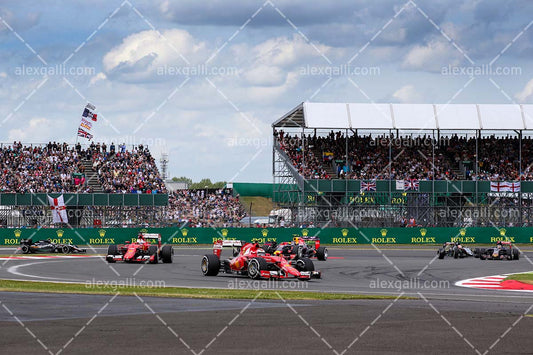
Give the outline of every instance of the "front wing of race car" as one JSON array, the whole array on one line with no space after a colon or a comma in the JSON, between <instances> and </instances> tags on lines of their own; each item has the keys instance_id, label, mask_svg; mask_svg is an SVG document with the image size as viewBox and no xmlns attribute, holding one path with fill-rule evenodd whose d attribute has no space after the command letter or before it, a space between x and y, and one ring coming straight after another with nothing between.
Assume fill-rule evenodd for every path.
<instances>
[{"instance_id":1,"label":"front wing of race car","mask_svg":"<svg viewBox=\"0 0 533 355\"><path fill-rule=\"evenodd\" d=\"M285 273L279 270L274 271L272 270L261 270L261 278L268 279L291 279L296 278L295 276L287 273ZM300 271L299 279L321 279L321 271Z\"/></svg>"}]
</instances>

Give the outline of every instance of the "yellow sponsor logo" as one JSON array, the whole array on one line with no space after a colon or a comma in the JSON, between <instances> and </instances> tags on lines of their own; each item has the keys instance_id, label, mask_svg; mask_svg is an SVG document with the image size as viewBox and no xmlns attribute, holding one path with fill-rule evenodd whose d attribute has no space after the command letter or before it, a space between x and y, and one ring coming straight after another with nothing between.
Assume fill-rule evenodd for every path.
<instances>
[{"instance_id":1,"label":"yellow sponsor logo","mask_svg":"<svg viewBox=\"0 0 533 355\"><path fill-rule=\"evenodd\" d=\"M506 236L504 237L491 237L491 243L494 243L500 241L505 241L515 243L515 237L512 237Z\"/></svg>"},{"instance_id":2,"label":"yellow sponsor logo","mask_svg":"<svg viewBox=\"0 0 533 355\"><path fill-rule=\"evenodd\" d=\"M89 244L115 244L115 242L114 238L90 238L89 240Z\"/></svg>"},{"instance_id":3,"label":"yellow sponsor logo","mask_svg":"<svg viewBox=\"0 0 533 355\"><path fill-rule=\"evenodd\" d=\"M176 237L172 238L172 244L197 244L197 238L195 237Z\"/></svg>"},{"instance_id":4,"label":"yellow sponsor logo","mask_svg":"<svg viewBox=\"0 0 533 355\"><path fill-rule=\"evenodd\" d=\"M476 243L475 238L476 237L452 237L451 240L451 242L471 243Z\"/></svg>"},{"instance_id":5,"label":"yellow sponsor logo","mask_svg":"<svg viewBox=\"0 0 533 355\"><path fill-rule=\"evenodd\" d=\"M379 238L372 238L372 243L375 244L396 244L396 238L394 237L381 237Z\"/></svg>"},{"instance_id":6,"label":"yellow sponsor logo","mask_svg":"<svg viewBox=\"0 0 533 355\"><path fill-rule=\"evenodd\" d=\"M333 241L332 239L333 244L357 244L357 238L355 237L345 237L341 238L333 238Z\"/></svg>"},{"instance_id":7,"label":"yellow sponsor logo","mask_svg":"<svg viewBox=\"0 0 533 355\"><path fill-rule=\"evenodd\" d=\"M435 237L412 237L411 239L411 243L420 243L422 244L427 243L431 243L436 244Z\"/></svg>"}]
</instances>

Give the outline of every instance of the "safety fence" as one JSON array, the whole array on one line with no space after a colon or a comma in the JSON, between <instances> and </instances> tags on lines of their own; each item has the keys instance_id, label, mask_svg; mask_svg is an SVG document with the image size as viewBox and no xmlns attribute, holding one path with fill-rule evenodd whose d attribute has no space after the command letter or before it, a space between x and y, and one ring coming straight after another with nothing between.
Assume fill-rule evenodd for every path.
<instances>
[{"instance_id":1,"label":"safety fence","mask_svg":"<svg viewBox=\"0 0 533 355\"><path fill-rule=\"evenodd\" d=\"M318 236L323 244L331 245L386 244L421 245L428 244L439 244L449 241L460 241L465 244L491 244L501 240L524 244L533 244L533 227L511 227L504 229L488 227L453 228L434 228L328 228L324 229L314 228L220 228L216 229L208 228L113 228L45 229L0 229L0 245L7 246L19 245L21 239L31 238L33 241L49 239L56 243L70 243L80 245L100 245L117 244L135 240L139 232L160 233L163 242L176 245L192 245L211 244L218 239L229 239L251 241L262 243L272 241L282 242L292 240L294 236Z\"/></svg>"}]
</instances>

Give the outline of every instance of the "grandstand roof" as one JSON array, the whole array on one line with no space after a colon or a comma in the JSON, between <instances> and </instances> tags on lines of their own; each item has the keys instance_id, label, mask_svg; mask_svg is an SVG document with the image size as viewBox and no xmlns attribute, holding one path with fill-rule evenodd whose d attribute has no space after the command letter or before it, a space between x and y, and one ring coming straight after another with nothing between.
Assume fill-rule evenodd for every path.
<instances>
[{"instance_id":1,"label":"grandstand roof","mask_svg":"<svg viewBox=\"0 0 533 355\"><path fill-rule=\"evenodd\" d=\"M426 104L338 103L319 103L303 102L273 123L272 127L292 127L326 129L378 129L443 130L533 130L533 105L503 104Z\"/></svg>"}]
</instances>

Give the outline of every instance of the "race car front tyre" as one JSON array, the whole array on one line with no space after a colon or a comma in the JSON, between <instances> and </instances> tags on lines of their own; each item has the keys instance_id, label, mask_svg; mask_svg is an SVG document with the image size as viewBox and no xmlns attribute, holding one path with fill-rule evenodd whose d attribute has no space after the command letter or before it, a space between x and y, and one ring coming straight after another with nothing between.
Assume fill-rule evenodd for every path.
<instances>
[{"instance_id":1,"label":"race car front tyre","mask_svg":"<svg viewBox=\"0 0 533 355\"><path fill-rule=\"evenodd\" d=\"M220 269L220 261L218 257L214 254L207 254L203 256L201 265L201 269L204 276L215 276L219 273Z\"/></svg>"},{"instance_id":2,"label":"race car front tyre","mask_svg":"<svg viewBox=\"0 0 533 355\"><path fill-rule=\"evenodd\" d=\"M268 265L265 259L261 258L254 258L249 262L248 267L248 276L253 279L259 279L261 276L261 270L267 270L268 266Z\"/></svg>"},{"instance_id":3,"label":"race car front tyre","mask_svg":"<svg viewBox=\"0 0 533 355\"><path fill-rule=\"evenodd\" d=\"M314 265L311 259L307 258L300 258L296 263L297 269L300 271L313 271L315 270Z\"/></svg>"},{"instance_id":4,"label":"race car front tyre","mask_svg":"<svg viewBox=\"0 0 533 355\"><path fill-rule=\"evenodd\" d=\"M70 246L66 245L65 245L61 247L61 250L63 254L67 254L71 252L71 250Z\"/></svg>"},{"instance_id":5,"label":"race car front tyre","mask_svg":"<svg viewBox=\"0 0 533 355\"><path fill-rule=\"evenodd\" d=\"M321 261L326 261L328 256L328 251L326 247L319 247L318 249L317 247L316 253L317 259Z\"/></svg>"},{"instance_id":6,"label":"race car front tyre","mask_svg":"<svg viewBox=\"0 0 533 355\"><path fill-rule=\"evenodd\" d=\"M441 248L440 250L439 248L438 254L438 258L440 259L444 259L445 255L445 250Z\"/></svg>"},{"instance_id":7,"label":"race car front tyre","mask_svg":"<svg viewBox=\"0 0 533 355\"><path fill-rule=\"evenodd\" d=\"M486 260L487 256L483 253L482 255L481 253L479 259L482 260Z\"/></svg>"},{"instance_id":8,"label":"race car front tyre","mask_svg":"<svg viewBox=\"0 0 533 355\"><path fill-rule=\"evenodd\" d=\"M113 256L118 254L118 249L117 245L109 245L108 248L108 253L107 251L108 257L107 256L106 259L108 263L114 263L116 262L113 257Z\"/></svg>"},{"instance_id":9,"label":"race car front tyre","mask_svg":"<svg viewBox=\"0 0 533 355\"><path fill-rule=\"evenodd\" d=\"M453 255L454 259L457 259L459 256L459 251L456 247L453 251Z\"/></svg>"},{"instance_id":10,"label":"race car front tyre","mask_svg":"<svg viewBox=\"0 0 533 355\"><path fill-rule=\"evenodd\" d=\"M519 254L520 254L518 249L513 249L512 251L513 259L515 260L519 260Z\"/></svg>"},{"instance_id":11,"label":"race car front tyre","mask_svg":"<svg viewBox=\"0 0 533 355\"><path fill-rule=\"evenodd\" d=\"M170 245L166 245L162 247L160 252L160 256L163 263L172 263L172 260L174 252L172 246Z\"/></svg>"},{"instance_id":12,"label":"race car front tyre","mask_svg":"<svg viewBox=\"0 0 533 355\"><path fill-rule=\"evenodd\" d=\"M149 263L153 264L157 264L158 262L158 247L155 245L150 245L148 251L150 256L155 255L154 259Z\"/></svg>"},{"instance_id":13,"label":"race car front tyre","mask_svg":"<svg viewBox=\"0 0 533 355\"><path fill-rule=\"evenodd\" d=\"M25 244L21 246L21 250L23 254L28 254L30 251L30 249L28 245Z\"/></svg>"}]
</instances>

